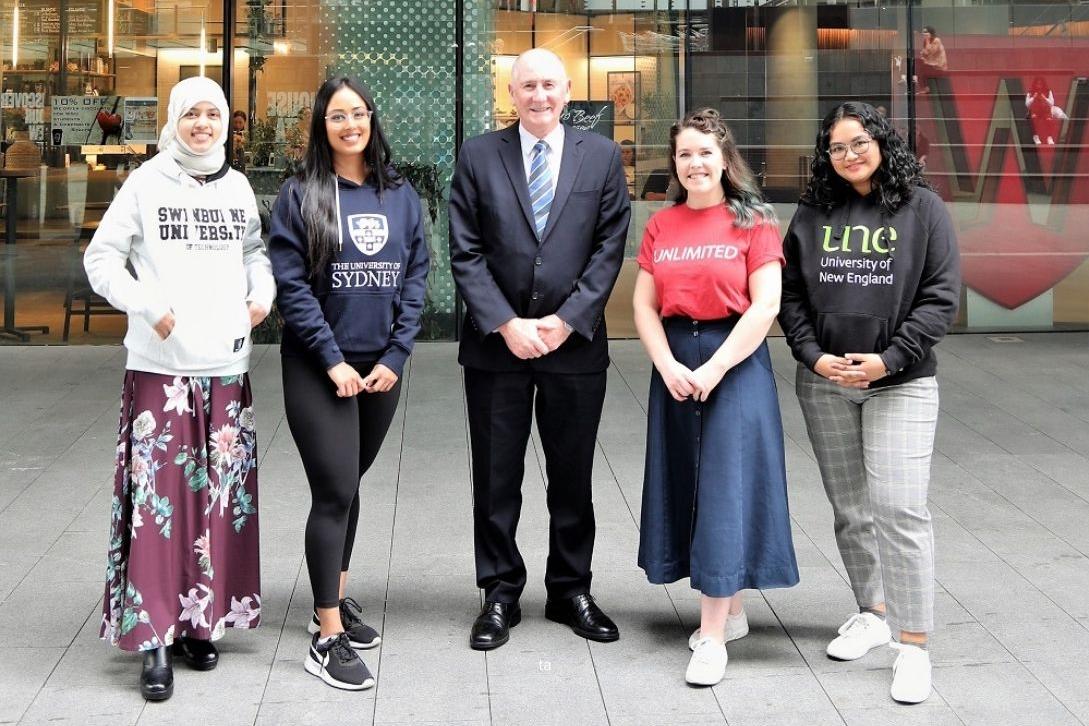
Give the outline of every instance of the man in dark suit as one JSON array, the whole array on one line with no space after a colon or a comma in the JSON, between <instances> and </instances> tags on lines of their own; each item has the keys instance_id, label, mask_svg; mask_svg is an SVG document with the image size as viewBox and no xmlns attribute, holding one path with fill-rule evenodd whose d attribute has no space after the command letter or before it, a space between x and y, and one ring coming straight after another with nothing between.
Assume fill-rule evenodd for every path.
<instances>
[{"instance_id":1,"label":"man in dark suit","mask_svg":"<svg viewBox=\"0 0 1089 726\"><path fill-rule=\"evenodd\" d=\"M570 82L560 59L548 50L536 49L521 54L512 68L509 90L520 121L509 128L467 140L461 149L450 194L450 241L453 276L468 309L458 356L464 370L473 464L475 554L478 586L484 590L486 602L470 633L470 647L483 651L501 646L521 617L518 601L526 581L526 568L515 542L526 450L534 409L545 455L550 533L545 581L547 590L546 618L569 625L581 637L606 642L618 639L618 629L590 596L591 564L595 527L591 490L591 472L609 361L603 311L620 269L631 209L618 145L602 136L560 125L560 117L570 96Z\"/></svg>"}]
</instances>

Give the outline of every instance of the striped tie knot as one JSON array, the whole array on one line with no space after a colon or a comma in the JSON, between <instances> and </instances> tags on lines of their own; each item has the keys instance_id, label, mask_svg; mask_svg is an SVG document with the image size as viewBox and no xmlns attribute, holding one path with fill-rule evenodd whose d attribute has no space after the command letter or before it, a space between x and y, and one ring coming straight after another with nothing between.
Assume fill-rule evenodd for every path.
<instances>
[{"instance_id":1,"label":"striped tie knot","mask_svg":"<svg viewBox=\"0 0 1089 726\"><path fill-rule=\"evenodd\" d=\"M543 140L538 140L533 147L529 178L528 182L535 229L538 239L542 237L546 225L551 204L554 196L551 171L547 158L550 151L548 144Z\"/></svg>"}]
</instances>

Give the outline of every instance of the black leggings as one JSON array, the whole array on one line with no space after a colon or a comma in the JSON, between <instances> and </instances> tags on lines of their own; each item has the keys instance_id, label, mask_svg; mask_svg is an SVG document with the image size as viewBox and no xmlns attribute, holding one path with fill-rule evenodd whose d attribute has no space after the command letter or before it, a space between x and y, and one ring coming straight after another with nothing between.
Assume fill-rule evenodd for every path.
<instances>
[{"instance_id":1,"label":"black leggings","mask_svg":"<svg viewBox=\"0 0 1089 726\"><path fill-rule=\"evenodd\" d=\"M329 608L338 606L340 572L348 570L358 522L360 480L376 458L396 410L400 389L400 380L388 393L361 393L351 398L338 398L333 383L324 370L308 359L284 356L282 360L282 376L287 420L305 469L312 495L312 503L305 532L305 552L316 607ZM352 364L365 378L374 363Z\"/></svg>"}]
</instances>

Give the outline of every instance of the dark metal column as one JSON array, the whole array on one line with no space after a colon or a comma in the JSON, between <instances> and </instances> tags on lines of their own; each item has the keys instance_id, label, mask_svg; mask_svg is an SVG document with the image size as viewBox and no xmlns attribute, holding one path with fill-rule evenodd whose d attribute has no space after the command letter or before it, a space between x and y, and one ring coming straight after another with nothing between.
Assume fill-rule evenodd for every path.
<instances>
[{"instance_id":1,"label":"dark metal column","mask_svg":"<svg viewBox=\"0 0 1089 726\"><path fill-rule=\"evenodd\" d=\"M459 156L464 132L464 79L464 0L456 0L455 5L455 149L455 163ZM459 340L463 317L463 304L460 294L455 285L454 311L455 317L454 339Z\"/></svg>"},{"instance_id":2,"label":"dark metal column","mask_svg":"<svg viewBox=\"0 0 1089 726\"><path fill-rule=\"evenodd\" d=\"M234 107L233 88L234 53L236 26L236 0L223 0L223 21L222 28L223 32L222 53L222 87L228 103L228 118L223 119L223 123L228 125L228 133L230 133L231 111ZM233 161L234 143L227 142L226 149L228 164Z\"/></svg>"},{"instance_id":3,"label":"dark metal column","mask_svg":"<svg viewBox=\"0 0 1089 726\"><path fill-rule=\"evenodd\" d=\"M908 143L912 153L916 154L916 98L914 36L914 15L913 10L914 0L907 0L906 9L907 36L906 43L907 113L907 125Z\"/></svg>"}]
</instances>

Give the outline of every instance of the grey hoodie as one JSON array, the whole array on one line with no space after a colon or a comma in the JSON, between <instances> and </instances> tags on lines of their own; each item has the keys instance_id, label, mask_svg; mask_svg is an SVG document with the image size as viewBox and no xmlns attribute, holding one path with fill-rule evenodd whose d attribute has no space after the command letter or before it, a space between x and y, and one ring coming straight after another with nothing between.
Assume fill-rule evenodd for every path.
<instances>
[{"instance_id":1,"label":"grey hoodie","mask_svg":"<svg viewBox=\"0 0 1089 726\"><path fill-rule=\"evenodd\" d=\"M170 155L161 152L130 175L105 214L83 258L92 288L129 317L125 345L129 352L127 369L184 376L217 376L239 374L248 371L250 354L248 302L254 302L267 311L271 308L276 288L262 239L255 197L244 175L226 167L201 184L182 170ZM163 341L153 327L170 310L175 314L175 328ZM135 276L126 267L130 262Z\"/></svg>"}]
</instances>

